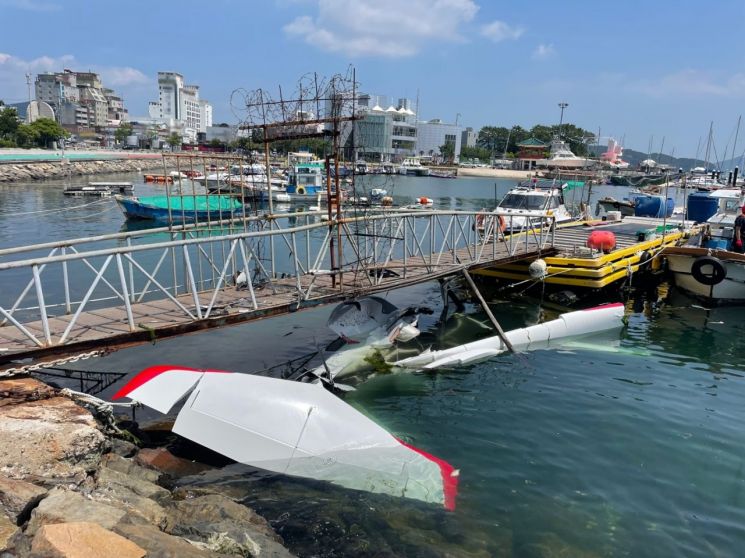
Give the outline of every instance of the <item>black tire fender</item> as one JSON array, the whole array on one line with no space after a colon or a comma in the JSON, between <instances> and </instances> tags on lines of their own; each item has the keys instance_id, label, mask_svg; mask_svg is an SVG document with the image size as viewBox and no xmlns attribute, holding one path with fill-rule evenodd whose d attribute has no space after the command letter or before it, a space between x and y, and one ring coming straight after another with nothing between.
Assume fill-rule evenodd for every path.
<instances>
[{"instance_id":1,"label":"black tire fender","mask_svg":"<svg viewBox=\"0 0 745 558\"><path fill-rule=\"evenodd\" d=\"M719 259L711 256L701 256L694 261L691 267L691 274L695 280L704 285L711 286L721 283L727 276L726 268ZM704 273L703 268L709 265L713 270L709 273Z\"/></svg>"}]
</instances>

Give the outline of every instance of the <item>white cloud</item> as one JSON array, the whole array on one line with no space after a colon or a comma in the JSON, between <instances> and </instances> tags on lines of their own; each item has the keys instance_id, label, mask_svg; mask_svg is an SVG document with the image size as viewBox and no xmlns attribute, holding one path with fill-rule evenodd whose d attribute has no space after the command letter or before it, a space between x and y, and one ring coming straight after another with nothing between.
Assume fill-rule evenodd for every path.
<instances>
[{"instance_id":1,"label":"white cloud","mask_svg":"<svg viewBox=\"0 0 745 558\"><path fill-rule=\"evenodd\" d=\"M553 57L556 55L556 51L552 43L547 44L539 44L533 52L531 56L532 60L545 60Z\"/></svg>"},{"instance_id":2,"label":"white cloud","mask_svg":"<svg viewBox=\"0 0 745 558\"><path fill-rule=\"evenodd\" d=\"M481 34L494 42L499 42L507 40L515 40L522 36L525 30L524 28L519 26L513 27L502 21L496 20L491 23L484 25L481 29Z\"/></svg>"},{"instance_id":3,"label":"white cloud","mask_svg":"<svg viewBox=\"0 0 745 558\"><path fill-rule=\"evenodd\" d=\"M151 80L139 70L129 67L87 65L78 61L73 55L67 54L58 57L44 56L29 60L25 60L10 54L0 52L0 98L7 102L19 102L27 100L28 94L25 73L31 73L34 80L36 74L46 72L57 72L67 68L74 70L83 71L91 70L100 74L105 87L121 89L126 93L126 89L150 84Z\"/></svg>"},{"instance_id":4,"label":"white cloud","mask_svg":"<svg viewBox=\"0 0 745 558\"><path fill-rule=\"evenodd\" d=\"M329 52L339 52L352 56L371 56L402 57L411 56L420 52L428 43L459 42L466 40L461 36L461 27L473 19L479 8L472 0L410 0L403 2L396 0L318 0L318 14L314 17L306 15L298 17L282 28L288 36L298 38L313 46Z\"/></svg>"},{"instance_id":5,"label":"white cloud","mask_svg":"<svg viewBox=\"0 0 745 558\"><path fill-rule=\"evenodd\" d=\"M635 81L627 84L627 88L633 91L642 93L654 98L681 97L710 97L729 98L745 96L745 73L724 74L720 72L709 72L693 69L686 69L680 71L664 75L657 78Z\"/></svg>"},{"instance_id":6,"label":"white cloud","mask_svg":"<svg viewBox=\"0 0 745 558\"><path fill-rule=\"evenodd\" d=\"M136 85L149 84L152 80L145 75L141 71L131 67L102 67L94 66L92 69L100 74L104 85L108 87L118 87Z\"/></svg>"}]
</instances>

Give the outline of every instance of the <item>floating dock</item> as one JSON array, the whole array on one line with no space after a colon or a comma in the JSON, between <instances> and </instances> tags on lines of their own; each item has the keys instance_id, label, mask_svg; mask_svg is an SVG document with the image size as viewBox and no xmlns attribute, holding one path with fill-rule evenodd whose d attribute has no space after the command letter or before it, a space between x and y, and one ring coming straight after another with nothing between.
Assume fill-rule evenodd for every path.
<instances>
[{"instance_id":1,"label":"floating dock","mask_svg":"<svg viewBox=\"0 0 745 558\"><path fill-rule=\"evenodd\" d=\"M97 196L104 197L116 194L130 195L133 191L133 183L129 182L91 182L84 186L69 186L63 191L64 195L77 196Z\"/></svg>"},{"instance_id":2,"label":"floating dock","mask_svg":"<svg viewBox=\"0 0 745 558\"><path fill-rule=\"evenodd\" d=\"M600 289L621 281L638 272L647 264L652 269L658 269L661 263L657 256L664 247L675 245L686 234L678 228L678 223L667 222L663 225L662 219L629 218L620 221L592 224L584 223L561 227L556 231L554 246L559 253L543 258L546 264L545 276L541 279L531 276L528 261L501 264L490 268L474 271L475 274L511 282L519 282L532 279L541 280L546 284L594 289ZM597 230L614 232L617 246L608 253L588 248L587 241L590 234Z\"/></svg>"}]
</instances>

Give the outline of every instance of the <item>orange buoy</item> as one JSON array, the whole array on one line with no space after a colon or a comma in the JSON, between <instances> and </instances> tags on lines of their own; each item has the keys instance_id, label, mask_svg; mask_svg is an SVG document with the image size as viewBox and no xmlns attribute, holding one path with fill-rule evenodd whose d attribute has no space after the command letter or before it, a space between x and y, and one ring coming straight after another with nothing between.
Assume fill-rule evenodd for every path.
<instances>
[{"instance_id":1,"label":"orange buoy","mask_svg":"<svg viewBox=\"0 0 745 558\"><path fill-rule=\"evenodd\" d=\"M613 232L605 230L595 230L589 235L586 243L588 247L608 253L614 249L616 245L616 238Z\"/></svg>"},{"instance_id":2,"label":"orange buoy","mask_svg":"<svg viewBox=\"0 0 745 558\"><path fill-rule=\"evenodd\" d=\"M433 200L429 198L425 197L420 197L418 201L420 205L429 205L433 204Z\"/></svg>"}]
</instances>

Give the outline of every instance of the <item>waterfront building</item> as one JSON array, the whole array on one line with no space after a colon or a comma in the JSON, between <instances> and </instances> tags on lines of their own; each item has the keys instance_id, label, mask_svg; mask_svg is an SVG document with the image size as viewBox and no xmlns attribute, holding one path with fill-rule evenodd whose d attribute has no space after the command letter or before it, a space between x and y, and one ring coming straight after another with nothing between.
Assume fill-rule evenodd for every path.
<instances>
[{"instance_id":1,"label":"waterfront building","mask_svg":"<svg viewBox=\"0 0 745 558\"><path fill-rule=\"evenodd\" d=\"M208 126L204 135L204 139L206 143L209 143L216 140L225 144L229 144L234 141L239 135L239 131L238 126L226 126Z\"/></svg>"},{"instance_id":2,"label":"waterfront building","mask_svg":"<svg viewBox=\"0 0 745 558\"><path fill-rule=\"evenodd\" d=\"M102 128L126 119L127 112L122 99L110 89L105 89L99 75L92 72L75 72L66 68L63 72L54 73L50 72L37 75L35 82L35 97L37 102L47 104L56 115L59 122L63 127L75 132L85 129Z\"/></svg>"},{"instance_id":3,"label":"waterfront building","mask_svg":"<svg viewBox=\"0 0 745 558\"><path fill-rule=\"evenodd\" d=\"M517 158L518 162L518 168L522 170L531 170L536 167L536 161L545 159L548 146L546 143L533 137L531 137L517 144L518 150Z\"/></svg>"},{"instance_id":4,"label":"waterfront building","mask_svg":"<svg viewBox=\"0 0 745 558\"><path fill-rule=\"evenodd\" d=\"M417 122L417 130L416 153L421 156L441 158L440 147L450 143L453 147L453 158L456 163L459 159L462 139L463 127L456 124L445 123L440 119L433 119L428 121L421 121Z\"/></svg>"},{"instance_id":5,"label":"waterfront building","mask_svg":"<svg viewBox=\"0 0 745 558\"><path fill-rule=\"evenodd\" d=\"M472 127L468 127L461 133L461 147L466 147L471 148L475 147L478 135L476 131Z\"/></svg>"},{"instance_id":6,"label":"waterfront building","mask_svg":"<svg viewBox=\"0 0 745 558\"><path fill-rule=\"evenodd\" d=\"M342 125L342 145L351 146L353 128L354 132L355 159L383 162L399 161L416 153L417 130L416 113L411 109L411 99L401 98L394 102L384 95L361 94L358 98L356 106L359 119L354 122L354 129L350 122Z\"/></svg>"},{"instance_id":7,"label":"waterfront building","mask_svg":"<svg viewBox=\"0 0 745 558\"><path fill-rule=\"evenodd\" d=\"M212 107L209 102L199 97L199 86L186 84L182 74L175 72L158 72L158 100L149 102L148 111L151 118L166 124L172 132L178 133L184 137L185 142L196 142L198 133L206 133L208 127L212 125Z\"/></svg>"},{"instance_id":8,"label":"waterfront building","mask_svg":"<svg viewBox=\"0 0 745 558\"><path fill-rule=\"evenodd\" d=\"M115 94L113 90L104 87L103 93L107 102L107 117L109 125L114 126L119 126L121 123L129 120L128 110L124 106L123 99Z\"/></svg>"}]
</instances>

